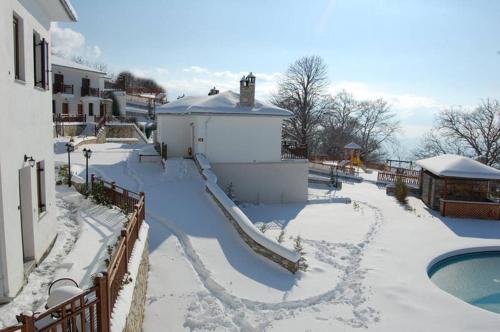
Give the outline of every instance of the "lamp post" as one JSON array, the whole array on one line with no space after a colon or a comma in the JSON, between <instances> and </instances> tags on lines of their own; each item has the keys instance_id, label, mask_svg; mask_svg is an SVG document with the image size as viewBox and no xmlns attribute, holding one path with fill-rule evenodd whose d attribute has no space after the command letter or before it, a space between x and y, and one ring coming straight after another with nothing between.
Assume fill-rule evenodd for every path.
<instances>
[{"instance_id":1,"label":"lamp post","mask_svg":"<svg viewBox=\"0 0 500 332\"><path fill-rule=\"evenodd\" d=\"M28 157L25 153L24 157L24 161L25 163L28 162L30 167L33 168L35 164L35 161L33 157L32 156Z\"/></svg>"},{"instance_id":2,"label":"lamp post","mask_svg":"<svg viewBox=\"0 0 500 332\"><path fill-rule=\"evenodd\" d=\"M89 192L88 177L88 161L92 154L92 150L90 149L84 148L83 150L83 154L86 159L86 194L87 196Z\"/></svg>"},{"instance_id":3,"label":"lamp post","mask_svg":"<svg viewBox=\"0 0 500 332\"><path fill-rule=\"evenodd\" d=\"M68 154L68 187L71 187L71 176L72 178L71 169L71 164L70 153L74 151L74 145L72 144L73 140L71 139L69 143L66 143L65 148L66 146L66 151Z\"/></svg>"}]
</instances>

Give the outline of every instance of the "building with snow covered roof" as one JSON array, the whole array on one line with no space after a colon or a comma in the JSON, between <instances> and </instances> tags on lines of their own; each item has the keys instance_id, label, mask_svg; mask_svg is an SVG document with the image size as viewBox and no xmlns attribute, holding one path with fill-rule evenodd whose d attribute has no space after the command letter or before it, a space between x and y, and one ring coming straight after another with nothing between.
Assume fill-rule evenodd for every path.
<instances>
[{"instance_id":1,"label":"building with snow covered roof","mask_svg":"<svg viewBox=\"0 0 500 332\"><path fill-rule=\"evenodd\" d=\"M421 196L423 202L433 209L439 210L443 216L450 216L489 219L500 219L500 170L491 167L469 158L462 156L447 154L420 160L415 163L422 168L422 178L420 182Z\"/></svg>"},{"instance_id":2,"label":"building with snow covered roof","mask_svg":"<svg viewBox=\"0 0 500 332\"><path fill-rule=\"evenodd\" d=\"M52 56L52 72L53 88L52 111L56 118L66 122L96 122L96 118L104 116L108 112L112 112L112 100L107 98L103 98L104 84L106 73L98 69L63 58L56 56Z\"/></svg>"},{"instance_id":3,"label":"building with snow covered roof","mask_svg":"<svg viewBox=\"0 0 500 332\"><path fill-rule=\"evenodd\" d=\"M54 172L51 111L50 46L50 23L57 21L76 21L76 15L68 0L48 0L44 1L26 0L1 0L0 5L0 50L3 72L0 78L3 108L8 111L0 112L0 302L8 301L17 294L23 285L26 276L36 263L43 259L54 241L57 233L56 226L55 179Z\"/></svg>"},{"instance_id":4,"label":"building with snow covered roof","mask_svg":"<svg viewBox=\"0 0 500 332\"><path fill-rule=\"evenodd\" d=\"M240 201L257 202L292 202L307 201L307 167L306 156L293 160L284 160L281 153L282 143L282 127L284 119L291 117L292 113L286 110L255 99L255 76L249 74L240 84L240 94L229 91L202 96L191 97L187 96L157 108L157 141L167 145L167 157L189 157L199 153L207 157L219 179L219 183L224 187L232 183L237 197Z\"/></svg>"}]
</instances>

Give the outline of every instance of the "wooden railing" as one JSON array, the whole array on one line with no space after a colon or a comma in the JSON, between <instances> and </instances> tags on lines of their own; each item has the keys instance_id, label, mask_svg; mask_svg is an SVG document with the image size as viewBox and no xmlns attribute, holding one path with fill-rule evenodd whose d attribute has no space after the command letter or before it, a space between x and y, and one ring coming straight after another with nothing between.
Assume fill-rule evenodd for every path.
<instances>
[{"instance_id":1,"label":"wooden railing","mask_svg":"<svg viewBox=\"0 0 500 332\"><path fill-rule=\"evenodd\" d=\"M73 95L74 93L74 86L72 85L62 84L58 84L54 83L53 86L53 93L56 94L58 93L69 94Z\"/></svg>"},{"instance_id":2,"label":"wooden railing","mask_svg":"<svg viewBox=\"0 0 500 332\"><path fill-rule=\"evenodd\" d=\"M103 274L98 274L94 280L94 286L84 291L80 294L42 313L38 313L26 312L16 316L19 323L17 324L0 330L0 332L12 332L16 331L27 332L77 331L102 332L109 332L109 319L110 315L108 303L107 276Z\"/></svg>"},{"instance_id":3,"label":"wooden railing","mask_svg":"<svg viewBox=\"0 0 500 332\"><path fill-rule=\"evenodd\" d=\"M95 135L96 137L98 133L103 126L105 126L106 120L105 116L103 116L98 118L98 117L95 118L96 122L95 128Z\"/></svg>"},{"instance_id":4,"label":"wooden railing","mask_svg":"<svg viewBox=\"0 0 500 332\"><path fill-rule=\"evenodd\" d=\"M334 173L342 173L338 175L346 174L345 175L355 176L359 176L359 172L355 167L347 166L343 166L327 164L309 161L309 167L317 170L330 173L332 170Z\"/></svg>"},{"instance_id":5,"label":"wooden railing","mask_svg":"<svg viewBox=\"0 0 500 332\"><path fill-rule=\"evenodd\" d=\"M417 173L412 173L411 175L399 174L391 172L380 171L378 172L377 181L380 182L389 182L394 183L399 178L401 178L405 184L414 185L419 185L420 183L420 172L418 171L413 171Z\"/></svg>"},{"instance_id":6,"label":"wooden railing","mask_svg":"<svg viewBox=\"0 0 500 332\"><path fill-rule=\"evenodd\" d=\"M92 185L99 183L104 185L104 193L113 204L131 213L125 227L121 232L119 240L106 272L98 274L94 279L94 286L86 290L81 294L70 299L40 314L25 313L17 316L19 323L15 325L1 329L0 332L13 332L17 331L26 332L76 331L103 332L109 332L111 314L121 289L124 284L130 258L135 244L139 236L140 229L145 217L145 193L136 193L115 185L114 182L107 182L92 175Z\"/></svg>"},{"instance_id":7,"label":"wooden railing","mask_svg":"<svg viewBox=\"0 0 500 332\"><path fill-rule=\"evenodd\" d=\"M53 122L86 122L87 119L86 114L75 114L77 115L69 114L55 114L57 115L53 115Z\"/></svg>"},{"instance_id":8,"label":"wooden railing","mask_svg":"<svg viewBox=\"0 0 500 332\"><path fill-rule=\"evenodd\" d=\"M286 142L282 142L281 152L282 158L283 159L307 159L308 152L306 144L301 144L301 145L293 143Z\"/></svg>"}]
</instances>

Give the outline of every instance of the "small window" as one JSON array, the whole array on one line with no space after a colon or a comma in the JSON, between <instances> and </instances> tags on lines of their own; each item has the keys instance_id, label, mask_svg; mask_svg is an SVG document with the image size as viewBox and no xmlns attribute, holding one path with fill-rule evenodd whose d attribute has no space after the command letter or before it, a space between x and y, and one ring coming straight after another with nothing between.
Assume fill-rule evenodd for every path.
<instances>
[{"instance_id":1,"label":"small window","mask_svg":"<svg viewBox=\"0 0 500 332\"><path fill-rule=\"evenodd\" d=\"M35 31L33 31L33 48L34 70L34 85L43 89L48 90L49 88L49 80L48 76L49 71L48 60L48 44L43 37L42 39L39 34Z\"/></svg>"},{"instance_id":2,"label":"small window","mask_svg":"<svg viewBox=\"0 0 500 332\"><path fill-rule=\"evenodd\" d=\"M24 60L23 37L23 21L18 15L14 14L13 17L13 42L14 64L14 76L16 80L20 80L24 81L25 77L24 76Z\"/></svg>"},{"instance_id":3,"label":"small window","mask_svg":"<svg viewBox=\"0 0 500 332\"><path fill-rule=\"evenodd\" d=\"M38 206L38 210L39 214L46 211L46 205L45 184L45 180L44 161L39 161L41 162L37 162L36 167L37 175L36 180L37 178L37 188Z\"/></svg>"},{"instance_id":4,"label":"small window","mask_svg":"<svg viewBox=\"0 0 500 332\"><path fill-rule=\"evenodd\" d=\"M94 116L93 103L89 103L88 106L88 115L90 116Z\"/></svg>"}]
</instances>

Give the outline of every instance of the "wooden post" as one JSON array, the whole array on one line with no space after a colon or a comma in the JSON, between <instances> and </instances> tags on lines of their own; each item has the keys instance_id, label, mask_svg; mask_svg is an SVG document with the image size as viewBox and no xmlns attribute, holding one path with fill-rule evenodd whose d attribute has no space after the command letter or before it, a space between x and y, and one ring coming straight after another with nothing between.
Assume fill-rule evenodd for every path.
<instances>
[{"instance_id":1,"label":"wooden post","mask_svg":"<svg viewBox=\"0 0 500 332\"><path fill-rule=\"evenodd\" d=\"M114 180L111 184L112 193L111 191L112 203L115 204L116 204L116 183Z\"/></svg>"},{"instance_id":2,"label":"wooden post","mask_svg":"<svg viewBox=\"0 0 500 332\"><path fill-rule=\"evenodd\" d=\"M128 244L128 234L126 229L122 229L121 232L121 236L124 240L125 250L125 270L128 271L128 265L130 251L134 248L130 248L130 250L129 251Z\"/></svg>"},{"instance_id":3,"label":"wooden post","mask_svg":"<svg viewBox=\"0 0 500 332\"><path fill-rule=\"evenodd\" d=\"M109 332L110 327L109 306L108 292L107 277L106 273L99 273L95 278L95 284L97 287L96 295L99 299L97 307L98 327L98 331L103 332Z\"/></svg>"},{"instance_id":4,"label":"wooden post","mask_svg":"<svg viewBox=\"0 0 500 332\"><path fill-rule=\"evenodd\" d=\"M22 332L34 332L36 331L35 326L35 320L34 313L30 311L24 311L20 316L20 320L23 324L22 328Z\"/></svg>"}]
</instances>

